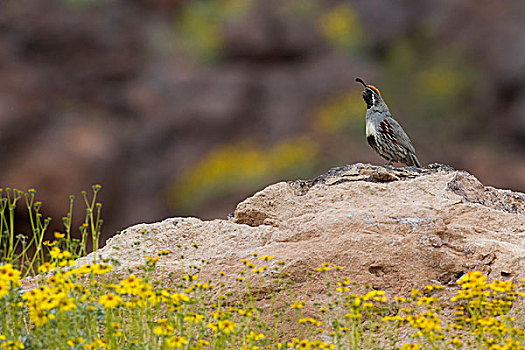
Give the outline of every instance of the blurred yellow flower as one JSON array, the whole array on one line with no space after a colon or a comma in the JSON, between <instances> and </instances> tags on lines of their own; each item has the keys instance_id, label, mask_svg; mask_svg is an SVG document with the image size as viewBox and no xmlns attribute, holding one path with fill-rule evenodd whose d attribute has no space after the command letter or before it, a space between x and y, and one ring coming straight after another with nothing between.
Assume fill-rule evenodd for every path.
<instances>
[{"instance_id":1,"label":"blurred yellow flower","mask_svg":"<svg viewBox=\"0 0 525 350\"><path fill-rule=\"evenodd\" d=\"M65 233L55 232L54 234L55 238L60 239L65 237Z\"/></svg>"},{"instance_id":2,"label":"blurred yellow flower","mask_svg":"<svg viewBox=\"0 0 525 350\"><path fill-rule=\"evenodd\" d=\"M116 307L122 303L122 299L120 296L110 293L109 294L103 295L99 298L99 304L103 305L106 308L111 309Z\"/></svg>"},{"instance_id":3,"label":"blurred yellow flower","mask_svg":"<svg viewBox=\"0 0 525 350\"><path fill-rule=\"evenodd\" d=\"M301 301L297 301L293 303L289 306L293 309L302 309L304 307L305 303Z\"/></svg>"},{"instance_id":4,"label":"blurred yellow flower","mask_svg":"<svg viewBox=\"0 0 525 350\"><path fill-rule=\"evenodd\" d=\"M25 348L23 343L21 341L15 340L17 341L9 340L11 341L2 342L0 345L0 349L11 350L16 350L23 349Z\"/></svg>"},{"instance_id":5,"label":"blurred yellow flower","mask_svg":"<svg viewBox=\"0 0 525 350\"><path fill-rule=\"evenodd\" d=\"M179 209L190 208L197 205L209 197L223 195L241 188L251 187L255 189L262 184L270 180L303 173L312 168L317 163L319 155L319 146L310 139L303 137L296 137L284 141L268 149L259 146L251 142L242 142L220 147L211 151L194 166L187 169L176 182L169 192L170 204Z\"/></svg>"},{"instance_id":6,"label":"blurred yellow flower","mask_svg":"<svg viewBox=\"0 0 525 350\"><path fill-rule=\"evenodd\" d=\"M179 349L184 347L184 345L188 343L188 341L185 337L181 336L173 336L166 339L166 344L169 346L167 347Z\"/></svg>"}]
</instances>

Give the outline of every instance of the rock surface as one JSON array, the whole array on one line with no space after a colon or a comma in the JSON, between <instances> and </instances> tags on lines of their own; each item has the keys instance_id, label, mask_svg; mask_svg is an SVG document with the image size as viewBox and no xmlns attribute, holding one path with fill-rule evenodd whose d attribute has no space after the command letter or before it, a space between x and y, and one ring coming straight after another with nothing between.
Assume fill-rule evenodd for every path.
<instances>
[{"instance_id":1,"label":"rock surface","mask_svg":"<svg viewBox=\"0 0 525 350\"><path fill-rule=\"evenodd\" d=\"M446 286L444 293L452 293L456 287L455 281L469 270L479 270L489 275L489 279L510 279L517 281L525 276L525 194L485 187L473 175L444 166L435 164L423 169L405 168L388 168L359 163L334 169L311 181L280 182L267 187L239 204L229 220L204 221L196 218L170 218L158 223L134 225L109 240L106 246L98 251L101 257L120 260L118 271L124 272L129 268L144 262L146 255L153 256L159 251L167 249L177 252L177 245L190 247L194 243L199 245L192 262L203 265L202 278L213 278L223 269L232 279L242 266L240 259L251 258L252 253L266 254L286 262L285 271L289 272L298 292L308 283L308 298L315 299L325 285L321 277L305 273L327 262L342 266L344 275L359 283L367 283L390 294L408 294L412 288L420 288L427 284L440 284ZM167 271L180 271L181 265L180 254L170 254L158 262ZM91 254L79 262L84 263L92 261L95 255Z\"/></svg>"}]
</instances>

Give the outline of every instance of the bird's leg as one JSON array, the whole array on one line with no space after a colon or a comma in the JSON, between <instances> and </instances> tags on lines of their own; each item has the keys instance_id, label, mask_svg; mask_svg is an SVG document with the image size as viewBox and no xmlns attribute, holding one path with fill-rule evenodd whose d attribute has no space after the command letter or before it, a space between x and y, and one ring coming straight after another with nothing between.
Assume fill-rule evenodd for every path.
<instances>
[{"instance_id":1,"label":"bird's leg","mask_svg":"<svg viewBox=\"0 0 525 350\"><path fill-rule=\"evenodd\" d=\"M384 166L386 167L391 165L392 161L392 159L388 160L388 161Z\"/></svg>"}]
</instances>

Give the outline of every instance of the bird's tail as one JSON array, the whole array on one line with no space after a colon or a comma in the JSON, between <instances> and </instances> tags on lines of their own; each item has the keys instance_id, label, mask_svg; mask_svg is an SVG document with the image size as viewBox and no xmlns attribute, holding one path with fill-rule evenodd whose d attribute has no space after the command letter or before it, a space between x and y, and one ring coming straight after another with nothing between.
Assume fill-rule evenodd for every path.
<instances>
[{"instance_id":1,"label":"bird's tail","mask_svg":"<svg viewBox=\"0 0 525 350\"><path fill-rule=\"evenodd\" d=\"M418 159L414 153L410 153L410 157L412 162L411 166L415 166L416 167L421 168L421 165Z\"/></svg>"}]
</instances>

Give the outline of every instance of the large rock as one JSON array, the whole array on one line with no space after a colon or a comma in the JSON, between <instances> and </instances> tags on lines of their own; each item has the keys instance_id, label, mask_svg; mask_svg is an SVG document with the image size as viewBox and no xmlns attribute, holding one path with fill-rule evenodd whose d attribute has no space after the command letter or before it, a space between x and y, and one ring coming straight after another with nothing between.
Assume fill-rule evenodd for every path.
<instances>
[{"instance_id":1,"label":"large rock","mask_svg":"<svg viewBox=\"0 0 525 350\"><path fill-rule=\"evenodd\" d=\"M441 165L432 165L425 169L403 168L387 168L358 163L335 169L311 181L282 182L269 186L239 204L229 220L203 221L196 218L170 218L158 223L135 225L107 241L107 245L98 251L96 255L120 260L121 264L117 269L122 272L144 261L146 255L153 256L156 252L167 249L174 251L181 250L177 246L190 247L184 261L203 266L202 278L211 278L224 269L231 278L240 270L241 259L250 258L253 252L270 255L287 263L285 269L296 283L293 288L301 289L307 281L311 299L324 288L324 281L315 274L310 276L306 272L328 262L342 266L344 274L359 283L368 283L391 294L407 294L411 289L430 284L443 284L451 294L456 287L455 281L469 270L480 270L493 279L511 279L516 281L525 276L525 194L483 186L473 175ZM168 271L181 271L180 253L162 258L158 264ZM91 254L79 263L91 262L95 255ZM194 254L190 249L193 243L200 245Z\"/></svg>"}]
</instances>

